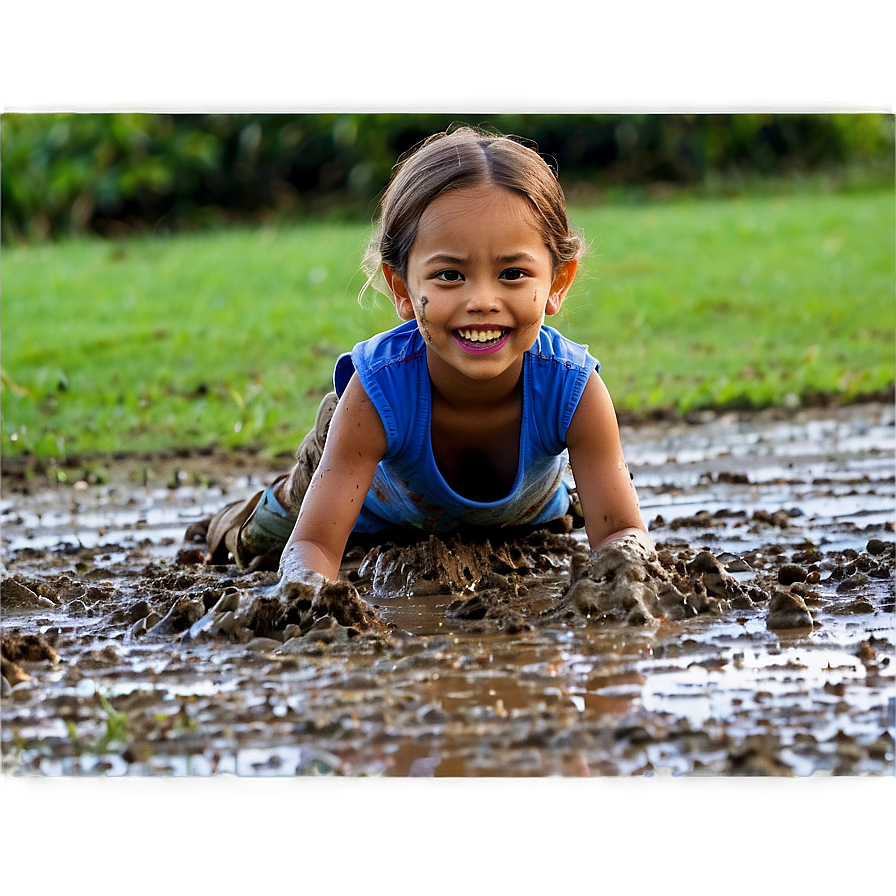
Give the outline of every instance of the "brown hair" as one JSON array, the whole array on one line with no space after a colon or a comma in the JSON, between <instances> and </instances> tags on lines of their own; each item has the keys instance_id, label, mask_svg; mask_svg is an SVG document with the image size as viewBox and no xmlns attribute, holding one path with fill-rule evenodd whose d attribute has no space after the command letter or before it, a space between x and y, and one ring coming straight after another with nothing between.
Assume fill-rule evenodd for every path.
<instances>
[{"instance_id":1,"label":"brown hair","mask_svg":"<svg viewBox=\"0 0 896 896\"><path fill-rule=\"evenodd\" d=\"M569 222L564 194L554 171L534 149L527 146L518 138L494 134L464 126L429 137L397 162L380 203L373 236L368 245L363 267L369 278L362 292L376 279L382 263L387 263L405 277L409 255L416 236L419 220L428 206L440 195L448 191L483 184L490 184L515 191L528 201L534 214L534 223L541 231L550 254L554 271L562 264L580 258L584 250L584 240Z\"/></svg>"}]
</instances>

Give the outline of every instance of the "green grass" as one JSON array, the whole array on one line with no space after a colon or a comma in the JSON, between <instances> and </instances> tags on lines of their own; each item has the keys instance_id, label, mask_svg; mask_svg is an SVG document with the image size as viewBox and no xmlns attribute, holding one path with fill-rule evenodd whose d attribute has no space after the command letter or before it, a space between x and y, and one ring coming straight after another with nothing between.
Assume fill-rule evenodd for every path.
<instances>
[{"instance_id":1,"label":"green grass","mask_svg":"<svg viewBox=\"0 0 896 896\"><path fill-rule=\"evenodd\" d=\"M619 407L629 409L672 407L681 411L706 406L745 408L791 403L823 392L848 400L894 383L894 205L892 191L863 194L829 194L683 202L667 205L582 210L575 218L594 244L584 278L586 295L570 303L565 328L590 344L603 363L602 373Z\"/></svg>"},{"instance_id":2,"label":"green grass","mask_svg":"<svg viewBox=\"0 0 896 896\"><path fill-rule=\"evenodd\" d=\"M358 269L368 226L326 223L107 242L82 240L4 248L2 262L2 453L64 458L77 454L207 446L252 446L274 453L292 450L312 423L318 400L330 388L334 358L359 340L399 322L387 301L370 290L362 308L356 298L365 278ZM592 245L562 314L550 321L573 339L589 344L619 409L756 407L804 400L820 392L848 399L890 386L894 380L894 207L892 190L849 193L822 193L573 208L571 214Z\"/></svg>"}]
</instances>

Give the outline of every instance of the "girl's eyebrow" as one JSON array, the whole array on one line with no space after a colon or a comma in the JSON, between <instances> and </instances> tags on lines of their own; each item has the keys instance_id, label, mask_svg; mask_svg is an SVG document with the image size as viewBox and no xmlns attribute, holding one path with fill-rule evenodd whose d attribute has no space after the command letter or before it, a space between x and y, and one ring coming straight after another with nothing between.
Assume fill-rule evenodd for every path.
<instances>
[{"instance_id":1,"label":"girl's eyebrow","mask_svg":"<svg viewBox=\"0 0 896 896\"><path fill-rule=\"evenodd\" d=\"M522 262L534 263L538 260L530 253L523 251L497 256L494 261L501 264L510 264ZM469 260L465 257L457 256L446 253L436 253L423 260L422 264L460 264Z\"/></svg>"},{"instance_id":2,"label":"girl's eyebrow","mask_svg":"<svg viewBox=\"0 0 896 896\"><path fill-rule=\"evenodd\" d=\"M422 264L457 264L465 262L467 259L463 257L451 255L447 253L436 253L422 260Z\"/></svg>"},{"instance_id":3,"label":"girl's eyebrow","mask_svg":"<svg viewBox=\"0 0 896 896\"><path fill-rule=\"evenodd\" d=\"M507 264L522 262L528 262L533 263L537 261L535 257L529 253L524 251L499 256L495 259L498 263Z\"/></svg>"}]
</instances>

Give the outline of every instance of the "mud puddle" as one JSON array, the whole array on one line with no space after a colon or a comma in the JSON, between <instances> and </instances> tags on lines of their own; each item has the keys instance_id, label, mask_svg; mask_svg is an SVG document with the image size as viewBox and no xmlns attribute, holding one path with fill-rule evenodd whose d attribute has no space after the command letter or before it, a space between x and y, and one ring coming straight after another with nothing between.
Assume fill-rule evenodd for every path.
<instances>
[{"instance_id":1,"label":"mud puddle","mask_svg":"<svg viewBox=\"0 0 896 896\"><path fill-rule=\"evenodd\" d=\"M625 550L591 566L581 533L559 531L352 547L342 577L360 592L360 602L345 588L320 598L297 593L275 604L266 590L277 580L272 572L239 573L234 566L205 567L180 539L186 526L273 478L272 469L249 473L224 459L195 458L112 465L99 477L87 469L53 485L41 477L4 479L2 506L3 769L16 775L248 775L543 776L680 774L697 775L892 775L894 771L894 414L890 406L866 405L837 410L744 416L707 415L700 422L623 428L624 447L658 551L649 584L632 579Z\"/></svg>"}]
</instances>

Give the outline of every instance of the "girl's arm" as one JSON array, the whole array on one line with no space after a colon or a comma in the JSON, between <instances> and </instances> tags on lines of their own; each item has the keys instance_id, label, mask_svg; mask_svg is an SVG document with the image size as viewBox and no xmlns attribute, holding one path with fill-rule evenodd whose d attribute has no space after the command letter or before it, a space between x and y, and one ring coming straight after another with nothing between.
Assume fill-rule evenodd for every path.
<instances>
[{"instance_id":1,"label":"girl's arm","mask_svg":"<svg viewBox=\"0 0 896 896\"><path fill-rule=\"evenodd\" d=\"M387 443L385 431L378 414L355 374L350 381L333 415L321 460L303 500L294 529L282 553L280 565L281 581L307 581L309 571L318 573L332 581L336 580L347 540L355 523L379 462L386 451Z\"/></svg>"},{"instance_id":2,"label":"girl's arm","mask_svg":"<svg viewBox=\"0 0 896 896\"><path fill-rule=\"evenodd\" d=\"M578 494L584 514L586 531L592 549L597 549L625 535L634 535L651 551L654 546L642 519L636 493L622 452L615 412L608 391L597 373L590 377L571 421L566 439Z\"/></svg>"}]
</instances>

